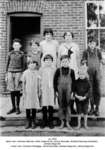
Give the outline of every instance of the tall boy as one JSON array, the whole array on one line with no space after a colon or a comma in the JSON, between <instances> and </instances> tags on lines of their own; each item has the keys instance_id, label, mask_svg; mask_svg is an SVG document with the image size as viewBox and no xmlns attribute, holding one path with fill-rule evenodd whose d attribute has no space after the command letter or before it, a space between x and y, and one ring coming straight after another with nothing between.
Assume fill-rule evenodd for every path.
<instances>
[{"instance_id":1,"label":"tall boy","mask_svg":"<svg viewBox=\"0 0 105 150\"><path fill-rule=\"evenodd\" d=\"M85 50L83 54L82 63L83 61L87 62L89 76L92 88L92 97L90 101L91 105L91 109L89 114L91 115L94 114L97 116L99 116L99 112L100 98L101 94L100 93L100 81L101 77L100 73L101 73L100 69L100 65L102 61L102 56L100 51L96 46L96 40L92 38L90 38L89 41L88 47L86 51Z\"/></svg>"},{"instance_id":2,"label":"tall boy","mask_svg":"<svg viewBox=\"0 0 105 150\"><path fill-rule=\"evenodd\" d=\"M7 84L7 88L10 92L11 96L12 109L6 113L9 114L16 112L16 114L20 114L20 110L19 106L20 102L20 89L21 91L20 85L20 81L21 75L23 71L24 67L24 54L21 50L21 45L22 47L20 39L14 39L13 42L12 47L14 48L9 52L8 57L6 69L6 76Z\"/></svg>"}]
</instances>

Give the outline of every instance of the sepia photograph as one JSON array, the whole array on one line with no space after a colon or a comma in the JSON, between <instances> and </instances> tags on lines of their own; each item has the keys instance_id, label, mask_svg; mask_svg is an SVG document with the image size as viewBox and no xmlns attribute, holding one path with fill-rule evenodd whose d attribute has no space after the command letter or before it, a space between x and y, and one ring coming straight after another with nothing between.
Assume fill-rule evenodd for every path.
<instances>
[{"instance_id":1,"label":"sepia photograph","mask_svg":"<svg viewBox=\"0 0 105 150\"><path fill-rule=\"evenodd\" d=\"M7 137L42 137L78 137L82 138L91 137L105 137L105 1L103 0L0 0L0 137Z\"/></svg>"}]
</instances>

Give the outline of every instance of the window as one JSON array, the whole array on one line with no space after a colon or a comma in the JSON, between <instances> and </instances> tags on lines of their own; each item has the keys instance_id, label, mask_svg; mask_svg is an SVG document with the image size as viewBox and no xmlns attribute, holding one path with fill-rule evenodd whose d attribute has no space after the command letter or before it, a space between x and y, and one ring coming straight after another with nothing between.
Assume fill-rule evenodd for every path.
<instances>
[{"instance_id":1,"label":"window","mask_svg":"<svg viewBox=\"0 0 105 150\"><path fill-rule=\"evenodd\" d=\"M86 45L87 48L88 42L90 37L94 37L95 38L97 42L97 46L101 48L104 53L105 51L105 1L87 1L86 4L86 42L87 40Z\"/></svg>"}]
</instances>

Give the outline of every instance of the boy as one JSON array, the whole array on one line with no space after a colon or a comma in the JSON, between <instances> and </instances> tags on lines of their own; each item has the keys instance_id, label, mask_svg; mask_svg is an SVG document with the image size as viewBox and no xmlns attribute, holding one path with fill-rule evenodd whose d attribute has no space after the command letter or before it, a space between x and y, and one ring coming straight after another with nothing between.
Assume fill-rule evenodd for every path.
<instances>
[{"instance_id":1,"label":"boy","mask_svg":"<svg viewBox=\"0 0 105 150\"><path fill-rule=\"evenodd\" d=\"M13 50L10 51L8 55L8 57L6 69L6 74L7 88L10 92L11 96L12 108L9 112L6 113L9 114L16 112L16 114L20 114L20 110L19 106L20 102L20 89L21 91L20 85L20 81L21 75L24 69L24 53L20 50L21 48L21 43L20 39L14 39L13 42L13 46L12 44ZM15 102L16 100L16 104Z\"/></svg>"},{"instance_id":2,"label":"boy","mask_svg":"<svg viewBox=\"0 0 105 150\"><path fill-rule=\"evenodd\" d=\"M91 109L89 114L91 115L96 114L94 115L99 116L99 112L100 96L101 96L100 91L100 81L101 77L100 72L101 74L100 68L100 64L102 61L102 56L100 51L96 46L96 40L92 38L90 38L89 41L88 47L86 51L84 51L82 61L83 63L83 61L87 63L89 76L92 88L92 97L90 101L91 105Z\"/></svg>"},{"instance_id":3,"label":"boy","mask_svg":"<svg viewBox=\"0 0 105 150\"><path fill-rule=\"evenodd\" d=\"M41 82L42 96L41 107L42 105L42 111L43 117L41 127L42 128L46 127L48 125L50 129L54 128L53 121L53 108L55 104L54 101L54 95L53 80L55 69L53 65L53 57L50 55L45 55L44 60L43 58L44 64L45 65L41 67L39 71L40 73ZM47 116L47 112L49 116L48 118Z\"/></svg>"},{"instance_id":4,"label":"boy","mask_svg":"<svg viewBox=\"0 0 105 150\"><path fill-rule=\"evenodd\" d=\"M89 104L90 92L90 83L88 79L87 78L87 72L84 68L84 66L81 66L79 70L79 77L75 82L74 93L77 110L78 115L79 114L78 120L78 124L77 129L80 129L81 125L81 117L83 116L81 116L83 112L84 118L84 127L87 128L87 120L88 108Z\"/></svg>"},{"instance_id":5,"label":"boy","mask_svg":"<svg viewBox=\"0 0 105 150\"><path fill-rule=\"evenodd\" d=\"M69 59L68 55L63 55L60 60L61 60L61 67L56 70L54 78L54 87L55 93L58 93L58 97L59 109L59 117L61 121L61 125L60 128L61 130L64 126L64 121L66 121L66 126L69 128L67 129L72 129L69 123L70 121L71 111L70 106L71 94L73 90L73 86L75 81L75 75L73 70L71 68L70 70L69 63Z\"/></svg>"},{"instance_id":6,"label":"boy","mask_svg":"<svg viewBox=\"0 0 105 150\"><path fill-rule=\"evenodd\" d=\"M57 65L57 60L58 50L58 46L59 46L57 41L53 39L53 30L50 28L46 28L43 33L45 40L44 40L40 42L41 50L43 56L42 57L42 66L44 64L43 57L44 59L45 55L50 54L53 58L53 64L55 68Z\"/></svg>"}]
</instances>

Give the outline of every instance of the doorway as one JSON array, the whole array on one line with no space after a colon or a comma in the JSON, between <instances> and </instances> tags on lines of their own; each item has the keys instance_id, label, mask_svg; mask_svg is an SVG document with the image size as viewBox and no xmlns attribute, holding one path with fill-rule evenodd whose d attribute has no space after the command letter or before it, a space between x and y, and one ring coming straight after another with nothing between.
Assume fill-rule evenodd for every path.
<instances>
[{"instance_id":1,"label":"doorway","mask_svg":"<svg viewBox=\"0 0 105 150\"><path fill-rule=\"evenodd\" d=\"M27 53L27 52L30 48L30 41L34 39L35 40L38 42L40 41L41 25L41 16L39 15L31 15L33 16L29 15L30 16L24 15L20 15L16 14L18 15L10 15L9 18L9 34L8 38L9 36L8 45L10 50L11 48L12 42L14 38L18 38L21 39L22 43L22 47L23 51Z\"/></svg>"}]
</instances>

